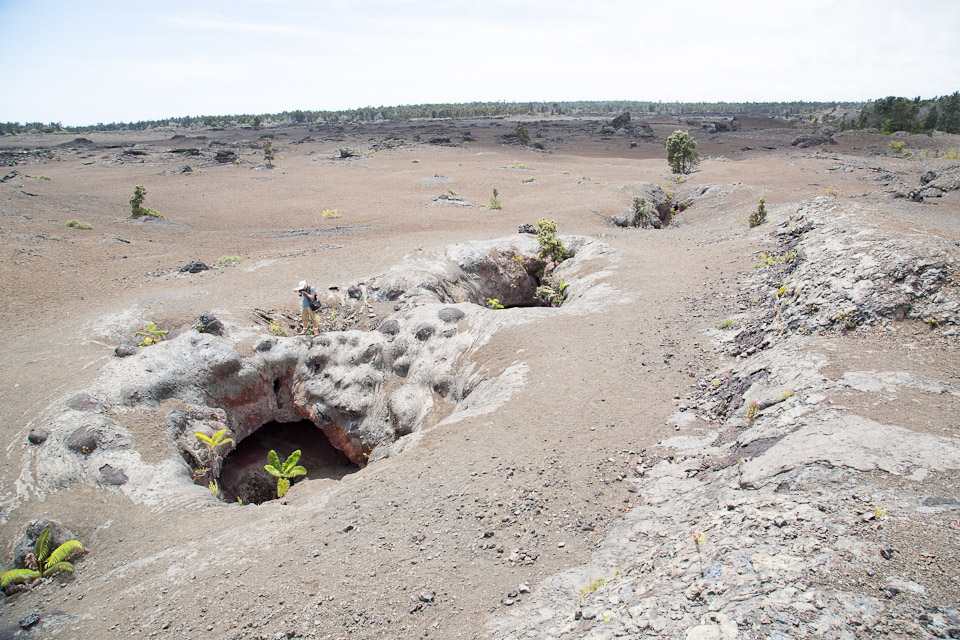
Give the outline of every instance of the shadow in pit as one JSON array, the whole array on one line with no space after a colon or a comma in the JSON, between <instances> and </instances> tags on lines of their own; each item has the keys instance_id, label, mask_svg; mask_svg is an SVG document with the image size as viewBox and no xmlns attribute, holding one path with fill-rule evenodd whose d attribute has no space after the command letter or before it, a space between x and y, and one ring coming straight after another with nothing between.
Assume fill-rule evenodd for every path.
<instances>
[{"instance_id":1,"label":"shadow in pit","mask_svg":"<svg viewBox=\"0 0 960 640\"><path fill-rule=\"evenodd\" d=\"M224 459L219 478L221 497L224 501L235 502L238 498L245 503L260 503L277 498L277 479L265 470L268 452L272 449L276 451L282 463L292 452L299 449L302 453L299 464L306 468L308 474L290 480L294 484L307 478L311 479L326 478L338 480L360 469L343 453L334 447L324 433L308 419L292 423L268 422L240 442Z\"/></svg>"}]
</instances>

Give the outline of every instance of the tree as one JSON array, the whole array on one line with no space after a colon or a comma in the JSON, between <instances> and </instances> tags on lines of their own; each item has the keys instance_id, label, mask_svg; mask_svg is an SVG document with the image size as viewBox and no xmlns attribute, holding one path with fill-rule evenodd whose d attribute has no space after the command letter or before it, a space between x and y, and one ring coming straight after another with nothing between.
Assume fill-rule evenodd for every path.
<instances>
[{"instance_id":1,"label":"tree","mask_svg":"<svg viewBox=\"0 0 960 640\"><path fill-rule=\"evenodd\" d=\"M673 173L680 174L688 174L696 164L700 162L699 155L695 149L696 143L687 132L681 130L677 130L668 137L666 144L667 156L668 162Z\"/></svg>"},{"instance_id":2,"label":"tree","mask_svg":"<svg viewBox=\"0 0 960 640\"><path fill-rule=\"evenodd\" d=\"M517 123L515 131L517 141L522 145L526 146L530 144L531 138L528 129L521 123Z\"/></svg>"},{"instance_id":3,"label":"tree","mask_svg":"<svg viewBox=\"0 0 960 640\"><path fill-rule=\"evenodd\" d=\"M275 157L274 152L272 148L272 140L268 138L263 141L263 147L264 161L268 167L272 167L272 162Z\"/></svg>"}]
</instances>

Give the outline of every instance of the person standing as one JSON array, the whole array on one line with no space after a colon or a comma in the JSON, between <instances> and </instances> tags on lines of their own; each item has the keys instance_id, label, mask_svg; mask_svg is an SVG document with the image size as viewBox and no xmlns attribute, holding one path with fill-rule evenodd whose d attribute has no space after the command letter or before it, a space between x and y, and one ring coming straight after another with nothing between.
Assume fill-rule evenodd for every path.
<instances>
[{"instance_id":1,"label":"person standing","mask_svg":"<svg viewBox=\"0 0 960 640\"><path fill-rule=\"evenodd\" d=\"M314 287L308 284L305 280L300 280L298 288L293 291L301 296L301 312L302 326L301 335L307 334L311 323L313 326L313 335L319 334L319 326L313 304L317 297L316 291Z\"/></svg>"}]
</instances>

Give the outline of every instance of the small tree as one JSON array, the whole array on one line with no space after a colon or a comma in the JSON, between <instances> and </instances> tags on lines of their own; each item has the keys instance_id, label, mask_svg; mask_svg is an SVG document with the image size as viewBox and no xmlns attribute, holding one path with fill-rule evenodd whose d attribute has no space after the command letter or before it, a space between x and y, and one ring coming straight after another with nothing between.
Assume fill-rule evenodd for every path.
<instances>
[{"instance_id":1,"label":"small tree","mask_svg":"<svg viewBox=\"0 0 960 640\"><path fill-rule=\"evenodd\" d=\"M272 167L272 162L275 157L274 152L272 148L272 140L268 138L263 141L263 148L264 160L268 167Z\"/></svg>"},{"instance_id":2,"label":"small tree","mask_svg":"<svg viewBox=\"0 0 960 640\"><path fill-rule=\"evenodd\" d=\"M696 143L687 132L681 130L677 130L668 137L666 144L667 156L668 162L673 173L680 174L688 174L695 165L699 163L699 154L695 151Z\"/></svg>"},{"instance_id":3,"label":"small tree","mask_svg":"<svg viewBox=\"0 0 960 640\"><path fill-rule=\"evenodd\" d=\"M765 199L761 197L759 201L759 204L757 209L751 213L749 220L749 226L752 228L756 227L766 222L767 214L765 207Z\"/></svg>"},{"instance_id":4,"label":"small tree","mask_svg":"<svg viewBox=\"0 0 960 640\"><path fill-rule=\"evenodd\" d=\"M543 260L551 258L555 264L559 264L569 256L569 251L560 240L556 238L557 224L555 221L540 218L537 224L538 229L537 240L540 247L538 257Z\"/></svg>"},{"instance_id":5,"label":"small tree","mask_svg":"<svg viewBox=\"0 0 960 640\"><path fill-rule=\"evenodd\" d=\"M516 138L519 143L525 146L530 145L531 139L528 129L522 123L518 123L516 127L515 132Z\"/></svg>"},{"instance_id":6,"label":"small tree","mask_svg":"<svg viewBox=\"0 0 960 640\"><path fill-rule=\"evenodd\" d=\"M143 186L139 185L135 187L134 194L130 200L131 210L131 216L136 216L140 214L143 202L145 201L146 190Z\"/></svg>"}]
</instances>

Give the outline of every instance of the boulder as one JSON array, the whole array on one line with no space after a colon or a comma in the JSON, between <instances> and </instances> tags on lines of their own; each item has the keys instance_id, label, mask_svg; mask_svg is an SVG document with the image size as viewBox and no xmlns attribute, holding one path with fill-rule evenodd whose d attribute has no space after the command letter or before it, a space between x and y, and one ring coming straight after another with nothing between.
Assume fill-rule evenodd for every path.
<instances>
[{"instance_id":1,"label":"boulder","mask_svg":"<svg viewBox=\"0 0 960 640\"><path fill-rule=\"evenodd\" d=\"M38 428L34 428L29 432L28 437L28 441L30 444L37 445L43 444L49 437L49 433L46 429Z\"/></svg>"},{"instance_id":2,"label":"boulder","mask_svg":"<svg viewBox=\"0 0 960 640\"><path fill-rule=\"evenodd\" d=\"M214 160L218 163L222 164L226 164L236 162L238 158L236 152L229 150L217 150Z\"/></svg>"},{"instance_id":3,"label":"boulder","mask_svg":"<svg viewBox=\"0 0 960 640\"><path fill-rule=\"evenodd\" d=\"M192 261L182 267L178 270L182 273L189 273L193 274L201 272L212 268L200 261Z\"/></svg>"},{"instance_id":4,"label":"boulder","mask_svg":"<svg viewBox=\"0 0 960 640\"><path fill-rule=\"evenodd\" d=\"M81 427L72 432L66 442L66 447L73 452L88 455L98 448L98 441L95 433L85 427Z\"/></svg>"},{"instance_id":5,"label":"boulder","mask_svg":"<svg viewBox=\"0 0 960 640\"><path fill-rule=\"evenodd\" d=\"M66 541L77 539L75 534L58 523L50 520L36 519L28 523L23 533L14 545L13 552L13 568L25 568L24 559L28 553L32 554L37 540L49 524L51 528L50 539L51 550L55 549Z\"/></svg>"},{"instance_id":6,"label":"boulder","mask_svg":"<svg viewBox=\"0 0 960 640\"><path fill-rule=\"evenodd\" d=\"M195 326L200 333L207 333L220 336L223 335L224 326L220 320L210 312L204 312L198 316Z\"/></svg>"}]
</instances>

